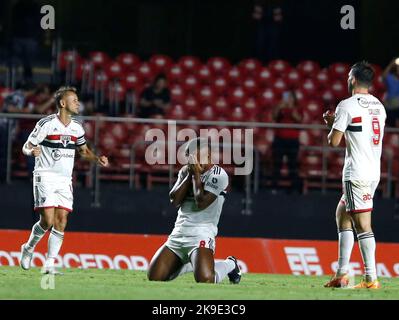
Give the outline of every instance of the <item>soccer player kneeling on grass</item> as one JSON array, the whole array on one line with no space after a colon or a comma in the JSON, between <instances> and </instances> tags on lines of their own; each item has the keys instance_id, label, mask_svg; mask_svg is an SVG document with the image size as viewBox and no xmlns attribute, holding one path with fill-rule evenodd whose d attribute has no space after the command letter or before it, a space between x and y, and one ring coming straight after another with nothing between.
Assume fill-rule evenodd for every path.
<instances>
[{"instance_id":1,"label":"soccer player kneeling on grass","mask_svg":"<svg viewBox=\"0 0 399 320\"><path fill-rule=\"evenodd\" d=\"M381 286L377 278L375 256L376 244L371 225L371 215L373 208L373 198L380 179L380 162L382 150L382 144L386 115L385 107L378 99L369 93L369 89L373 82L374 72L367 62L359 62L352 67L348 79L348 86L351 97L341 102L337 107L335 114L327 111L324 115L324 119L331 131L328 136L329 145L335 147L339 146L343 136L345 136L346 146L346 153L342 179L343 183L343 195L336 210L336 219L339 236L339 256L337 273L324 287L346 287L349 282L348 274L350 266L350 257L354 243L353 226L357 235L360 250L365 267L365 276L362 282L354 287L358 288L377 289Z\"/></svg>"},{"instance_id":2,"label":"soccer player kneeling on grass","mask_svg":"<svg viewBox=\"0 0 399 320\"><path fill-rule=\"evenodd\" d=\"M179 208L177 218L174 229L166 242L155 254L151 261L148 273L148 279L154 281L169 281L185 273L193 271L196 282L205 283L220 283L227 275L231 283L238 284L241 278L241 272L235 257L229 256L226 260L219 262L214 262L215 239L217 232L217 227L225 197L228 184L228 175L222 168L211 163L211 151L207 139L197 138L188 142L185 150L189 164L183 167L179 172L177 181L169 194L172 204Z\"/></svg>"},{"instance_id":3,"label":"soccer player kneeling on grass","mask_svg":"<svg viewBox=\"0 0 399 320\"><path fill-rule=\"evenodd\" d=\"M61 87L55 94L55 100L58 109L58 113L46 117L38 121L33 131L24 145L22 150L25 155L35 157L35 167L33 174L34 209L40 213L40 220L33 227L28 241L21 246L20 266L26 270L30 268L32 256L36 245L51 227L51 231L48 240L48 251L43 273L60 274L54 267L55 261L62 245L68 215L72 210L73 202L72 179L72 173L74 165L75 149L79 152L83 159L96 163L102 166L108 166L108 159L104 156L98 157L87 147L82 124L72 116L79 114L79 101L74 87Z\"/></svg>"}]
</instances>

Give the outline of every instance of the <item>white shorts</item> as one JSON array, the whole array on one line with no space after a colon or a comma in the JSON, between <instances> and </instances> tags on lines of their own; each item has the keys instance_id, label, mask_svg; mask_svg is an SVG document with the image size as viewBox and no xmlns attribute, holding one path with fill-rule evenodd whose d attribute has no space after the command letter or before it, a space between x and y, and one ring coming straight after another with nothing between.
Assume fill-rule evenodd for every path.
<instances>
[{"instance_id":1,"label":"white shorts","mask_svg":"<svg viewBox=\"0 0 399 320\"><path fill-rule=\"evenodd\" d=\"M201 234L197 234L192 236L181 235L177 235L171 234L165 244L165 246L175 253L181 260L183 264L190 262L190 257L193 251L199 248L208 248L215 252L215 239L212 234L206 233Z\"/></svg>"},{"instance_id":2,"label":"white shorts","mask_svg":"<svg viewBox=\"0 0 399 320\"><path fill-rule=\"evenodd\" d=\"M34 209L36 211L46 208L60 208L65 210L72 213L73 207L73 192L72 183L71 179L65 178L44 177L38 175L34 175L33 178Z\"/></svg>"},{"instance_id":3,"label":"white shorts","mask_svg":"<svg viewBox=\"0 0 399 320\"><path fill-rule=\"evenodd\" d=\"M373 210L373 199L374 195L380 181L343 181L343 195L340 201L345 204L347 212L354 213L359 213L368 212Z\"/></svg>"}]
</instances>

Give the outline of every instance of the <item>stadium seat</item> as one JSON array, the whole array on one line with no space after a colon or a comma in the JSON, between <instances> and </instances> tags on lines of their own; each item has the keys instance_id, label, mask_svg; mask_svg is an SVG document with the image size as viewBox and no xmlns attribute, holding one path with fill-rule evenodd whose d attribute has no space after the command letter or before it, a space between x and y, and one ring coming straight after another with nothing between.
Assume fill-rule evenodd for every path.
<instances>
[{"instance_id":1,"label":"stadium seat","mask_svg":"<svg viewBox=\"0 0 399 320\"><path fill-rule=\"evenodd\" d=\"M248 77L242 81L242 86L247 96L255 96L258 91L258 86L256 81L257 80L251 77Z\"/></svg>"},{"instance_id":2,"label":"stadium seat","mask_svg":"<svg viewBox=\"0 0 399 320\"><path fill-rule=\"evenodd\" d=\"M105 68L106 71L108 76L111 80L114 79L119 79L122 77L123 73L123 65L118 62L112 61L114 62L110 62Z\"/></svg>"},{"instance_id":3,"label":"stadium seat","mask_svg":"<svg viewBox=\"0 0 399 320\"><path fill-rule=\"evenodd\" d=\"M250 117L259 116L260 110L259 103L257 99L253 97L247 97L243 102L242 106L245 111L246 114ZM256 120L259 121L259 119Z\"/></svg>"},{"instance_id":4,"label":"stadium seat","mask_svg":"<svg viewBox=\"0 0 399 320\"><path fill-rule=\"evenodd\" d=\"M229 61L225 58L221 57L213 57L209 59L208 58L207 64L211 69L215 75L225 75L231 67L231 65Z\"/></svg>"},{"instance_id":5,"label":"stadium seat","mask_svg":"<svg viewBox=\"0 0 399 320\"><path fill-rule=\"evenodd\" d=\"M182 84L185 78L185 74L184 70L180 64L176 64L172 66L171 66L169 70L167 72L167 77L170 84Z\"/></svg>"},{"instance_id":6,"label":"stadium seat","mask_svg":"<svg viewBox=\"0 0 399 320\"><path fill-rule=\"evenodd\" d=\"M182 103L184 100L185 96L184 91L181 85L177 84L175 84L170 87L171 99L172 103Z\"/></svg>"},{"instance_id":7,"label":"stadium seat","mask_svg":"<svg viewBox=\"0 0 399 320\"><path fill-rule=\"evenodd\" d=\"M313 78L316 76L320 69L320 65L317 62L309 60L305 60L307 61L303 61L298 64L296 69L305 77L309 78Z\"/></svg>"},{"instance_id":8,"label":"stadium seat","mask_svg":"<svg viewBox=\"0 0 399 320\"><path fill-rule=\"evenodd\" d=\"M279 95L276 91L271 88L266 88L268 89L264 89L259 92L259 102L260 106L262 109L267 108L274 108L279 102Z\"/></svg>"},{"instance_id":9,"label":"stadium seat","mask_svg":"<svg viewBox=\"0 0 399 320\"><path fill-rule=\"evenodd\" d=\"M209 86L204 86L199 90L198 97L199 102L200 100L201 105L209 104L213 102L211 101L214 101L215 95L216 97L214 90Z\"/></svg>"},{"instance_id":10,"label":"stadium seat","mask_svg":"<svg viewBox=\"0 0 399 320\"><path fill-rule=\"evenodd\" d=\"M318 85L319 88L324 89L328 88L330 84L330 77L329 72L325 69L321 70L316 74L315 80L317 81Z\"/></svg>"},{"instance_id":11,"label":"stadium seat","mask_svg":"<svg viewBox=\"0 0 399 320\"><path fill-rule=\"evenodd\" d=\"M152 56L151 57L149 61L155 73L164 73L168 70L169 70L173 63L173 61L169 56L157 54Z\"/></svg>"},{"instance_id":12,"label":"stadium seat","mask_svg":"<svg viewBox=\"0 0 399 320\"><path fill-rule=\"evenodd\" d=\"M167 119L182 120L186 119L187 116L185 111L182 105L180 104L175 104L170 107L166 114L166 117Z\"/></svg>"},{"instance_id":13,"label":"stadium seat","mask_svg":"<svg viewBox=\"0 0 399 320\"><path fill-rule=\"evenodd\" d=\"M157 74L156 73L153 69L152 65L151 64L147 62L142 62L137 68L137 73L143 81L146 84L150 84L154 79Z\"/></svg>"},{"instance_id":14,"label":"stadium seat","mask_svg":"<svg viewBox=\"0 0 399 320\"><path fill-rule=\"evenodd\" d=\"M261 87L266 87L271 86L271 85L274 81L274 76L270 70L269 68L264 67L260 69L260 70L257 77L258 83Z\"/></svg>"},{"instance_id":15,"label":"stadium seat","mask_svg":"<svg viewBox=\"0 0 399 320\"><path fill-rule=\"evenodd\" d=\"M188 115L196 115L200 106L199 102L195 95L187 95L184 100L183 103L183 107L185 111Z\"/></svg>"},{"instance_id":16,"label":"stadium seat","mask_svg":"<svg viewBox=\"0 0 399 320\"><path fill-rule=\"evenodd\" d=\"M244 76L250 77L254 77L259 74L259 70L260 71L262 67L262 63L259 60L255 59L246 59L242 61L238 65L242 72Z\"/></svg>"},{"instance_id":17,"label":"stadium seat","mask_svg":"<svg viewBox=\"0 0 399 320\"><path fill-rule=\"evenodd\" d=\"M228 98L231 105L231 107L241 106L244 101L246 97L246 93L243 87L239 86L231 88L230 87L228 94Z\"/></svg>"},{"instance_id":18,"label":"stadium seat","mask_svg":"<svg viewBox=\"0 0 399 320\"><path fill-rule=\"evenodd\" d=\"M322 104L320 101L316 100L309 100L304 103L303 108L305 110L308 112L312 122L314 121L317 122L321 123L322 122L323 108Z\"/></svg>"},{"instance_id":19,"label":"stadium seat","mask_svg":"<svg viewBox=\"0 0 399 320\"><path fill-rule=\"evenodd\" d=\"M118 139L118 143L123 143L127 138L129 134L128 129L125 123L117 122L113 123L109 123L111 124L108 126L108 132L112 134L114 138Z\"/></svg>"},{"instance_id":20,"label":"stadium seat","mask_svg":"<svg viewBox=\"0 0 399 320\"><path fill-rule=\"evenodd\" d=\"M184 80L182 84L183 89L186 95L188 94L192 94L197 93L200 87L200 83L196 76L192 75L188 75Z\"/></svg>"},{"instance_id":21,"label":"stadium seat","mask_svg":"<svg viewBox=\"0 0 399 320\"><path fill-rule=\"evenodd\" d=\"M206 106L198 113L199 115L199 119L205 121L213 121L215 118L215 113L212 107L210 106Z\"/></svg>"},{"instance_id":22,"label":"stadium seat","mask_svg":"<svg viewBox=\"0 0 399 320\"><path fill-rule=\"evenodd\" d=\"M286 75L285 73L284 79L290 89L297 88L302 81L303 81L301 73L295 69L291 69Z\"/></svg>"},{"instance_id":23,"label":"stadium seat","mask_svg":"<svg viewBox=\"0 0 399 320\"><path fill-rule=\"evenodd\" d=\"M184 56L179 59L178 64L183 68L184 72L188 73L189 74L196 74L201 64L200 60L196 57L192 56Z\"/></svg>"},{"instance_id":24,"label":"stadium seat","mask_svg":"<svg viewBox=\"0 0 399 320\"><path fill-rule=\"evenodd\" d=\"M142 79L140 78L138 74L134 72L129 72L131 73L127 73L124 78L124 83L127 90L132 90L130 89L138 90L142 89L143 85Z\"/></svg>"},{"instance_id":25,"label":"stadium seat","mask_svg":"<svg viewBox=\"0 0 399 320\"><path fill-rule=\"evenodd\" d=\"M322 91L320 96L324 102L329 103L333 103L335 102L335 98L334 93L331 88L327 88L323 90Z\"/></svg>"},{"instance_id":26,"label":"stadium seat","mask_svg":"<svg viewBox=\"0 0 399 320\"><path fill-rule=\"evenodd\" d=\"M235 121L242 122L247 121L247 115L243 108L237 106L229 113L228 118L229 121Z\"/></svg>"},{"instance_id":27,"label":"stadium seat","mask_svg":"<svg viewBox=\"0 0 399 320\"><path fill-rule=\"evenodd\" d=\"M82 61L82 59L76 50L72 50L68 51L64 51L60 53L58 61L58 66L59 70L64 71L71 67L72 65Z\"/></svg>"},{"instance_id":28,"label":"stadium seat","mask_svg":"<svg viewBox=\"0 0 399 320\"><path fill-rule=\"evenodd\" d=\"M333 80L345 80L348 78L348 74L350 69L350 65L345 63L341 63L340 62L330 65L329 70L330 75Z\"/></svg>"},{"instance_id":29,"label":"stadium seat","mask_svg":"<svg viewBox=\"0 0 399 320\"><path fill-rule=\"evenodd\" d=\"M274 75L278 77L282 77L286 74L291 70L291 66L290 65L287 61L281 60L272 60L268 65L268 67Z\"/></svg>"},{"instance_id":30,"label":"stadium seat","mask_svg":"<svg viewBox=\"0 0 399 320\"><path fill-rule=\"evenodd\" d=\"M242 73L241 69L236 66L232 66L228 71L226 75L229 83L232 86L236 86L240 84L241 84L242 78Z\"/></svg>"},{"instance_id":31,"label":"stadium seat","mask_svg":"<svg viewBox=\"0 0 399 320\"><path fill-rule=\"evenodd\" d=\"M347 97L348 92L347 91L347 87L346 82L345 82L341 80L336 80L331 86L332 91L335 99L337 100L341 100Z\"/></svg>"},{"instance_id":32,"label":"stadium seat","mask_svg":"<svg viewBox=\"0 0 399 320\"><path fill-rule=\"evenodd\" d=\"M132 53L122 53L118 55L116 59L119 63L123 65L125 71L134 71L141 63L140 58L136 55Z\"/></svg>"},{"instance_id":33,"label":"stadium seat","mask_svg":"<svg viewBox=\"0 0 399 320\"><path fill-rule=\"evenodd\" d=\"M89 53L89 57L92 62L93 62L94 66L96 69L99 68L104 69L111 61L111 60L107 53L100 51L94 51Z\"/></svg>"},{"instance_id":34,"label":"stadium seat","mask_svg":"<svg viewBox=\"0 0 399 320\"><path fill-rule=\"evenodd\" d=\"M276 92L280 94L284 93L283 92L288 90L288 86L284 79L282 78L278 78L274 80L273 87Z\"/></svg>"},{"instance_id":35,"label":"stadium seat","mask_svg":"<svg viewBox=\"0 0 399 320\"><path fill-rule=\"evenodd\" d=\"M212 83L212 87L214 91L217 95L222 95L226 94L229 86L227 79L223 76L217 76Z\"/></svg>"},{"instance_id":36,"label":"stadium seat","mask_svg":"<svg viewBox=\"0 0 399 320\"><path fill-rule=\"evenodd\" d=\"M300 87L302 91L302 92L305 96L305 98L310 98L315 97L318 92L316 82L313 80L308 78L301 83Z\"/></svg>"},{"instance_id":37,"label":"stadium seat","mask_svg":"<svg viewBox=\"0 0 399 320\"><path fill-rule=\"evenodd\" d=\"M214 111L215 109L216 114L224 116L228 114L230 112L229 103L228 99L224 96L219 96L212 102Z\"/></svg>"},{"instance_id":38,"label":"stadium seat","mask_svg":"<svg viewBox=\"0 0 399 320\"><path fill-rule=\"evenodd\" d=\"M202 85L210 85L211 82L213 78L213 73L210 67L206 65L202 65L198 70L197 76Z\"/></svg>"}]
</instances>

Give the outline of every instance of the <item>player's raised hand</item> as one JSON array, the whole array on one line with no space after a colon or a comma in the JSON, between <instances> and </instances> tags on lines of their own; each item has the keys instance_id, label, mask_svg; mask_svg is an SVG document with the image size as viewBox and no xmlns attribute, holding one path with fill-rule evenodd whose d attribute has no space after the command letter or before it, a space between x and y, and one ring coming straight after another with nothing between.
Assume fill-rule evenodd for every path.
<instances>
[{"instance_id":1,"label":"player's raised hand","mask_svg":"<svg viewBox=\"0 0 399 320\"><path fill-rule=\"evenodd\" d=\"M202 168L197 159L196 156L192 155L190 155L189 158L189 164L190 170L192 173L196 173L201 174L202 170Z\"/></svg>"},{"instance_id":2,"label":"player's raised hand","mask_svg":"<svg viewBox=\"0 0 399 320\"><path fill-rule=\"evenodd\" d=\"M109 164L108 159L106 156L100 156L98 159L98 164L103 167L108 167Z\"/></svg>"},{"instance_id":3,"label":"player's raised hand","mask_svg":"<svg viewBox=\"0 0 399 320\"><path fill-rule=\"evenodd\" d=\"M35 157L39 157L41 153L41 149L40 146L35 146L37 147L33 147L32 150L32 155Z\"/></svg>"}]
</instances>

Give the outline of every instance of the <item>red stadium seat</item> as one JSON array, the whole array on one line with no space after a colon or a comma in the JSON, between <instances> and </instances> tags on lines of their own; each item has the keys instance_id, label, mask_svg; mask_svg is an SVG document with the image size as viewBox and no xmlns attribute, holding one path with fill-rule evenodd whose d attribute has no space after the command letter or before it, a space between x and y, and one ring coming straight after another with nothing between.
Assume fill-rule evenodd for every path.
<instances>
[{"instance_id":1,"label":"red stadium seat","mask_svg":"<svg viewBox=\"0 0 399 320\"><path fill-rule=\"evenodd\" d=\"M85 135L88 140L93 140L95 135L95 122L93 121L85 121L83 124L84 129L85 131Z\"/></svg>"},{"instance_id":2,"label":"red stadium seat","mask_svg":"<svg viewBox=\"0 0 399 320\"><path fill-rule=\"evenodd\" d=\"M309 60L305 61L303 61L298 64L297 66L297 70L304 76L309 78L313 78L316 76L320 69L320 65L316 62Z\"/></svg>"},{"instance_id":3,"label":"red stadium seat","mask_svg":"<svg viewBox=\"0 0 399 320\"><path fill-rule=\"evenodd\" d=\"M104 90L108 85L110 79L105 71L97 71L94 76L94 89L97 90Z\"/></svg>"},{"instance_id":4,"label":"red stadium seat","mask_svg":"<svg viewBox=\"0 0 399 320\"><path fill-rule=\"evenodd\" d=\"M271 88L266 88L268 89L264 89L259 92L259 103L262 109L263 108L272 108L276 106L278 104L279 100L279 95L276 91Z\"/></svg>"},{"instance_id":5,"label":"red stadium seat","mask_svg":"<svg viewBox=\"0 0 399 320\"><path fill-rule=\"evenodd\" d=\"M130 53L122 53L117 56L116 60L123 65L124 69L128 71L132 71L136 69L141 63L140 59L137 55Z\"/></svg>"},{"instance_id":6,"label":"red stadium seat","mask_svg":"<svg viewBox=\"0 0 399 320\"><path fill-rule=\"evenodd\" d=\"M301 174L308 178L311 177L320 177L322 174L322 156L321 152L315 151L304 151L300 153Z\"/></svg>"},{"instance_id":7,"label":"red stadium seat","mask_svg":"<svg viewBox=\"0 0 399 320\"><path fill-rule=\"evenodd\" d=\"M331 87L333 93L336 100L341 100L347 97L348 95L347 86L345 82L341 80L342 81L338 80L334 82L333 83Z\"/></svg>"},{"instance_id":8,"label":"red stadium seat","mask_svg":"<svg viewBox=\"0 0 399 320\"><path fill-rule=\"evenodd\" d=\"M225 116L226 115L230 112L229 103L228 99L224 96L218 96L215 100L213 104L214 107L212 108L215 110L216 114Z\"/></svg>"},{"instance_id":9,"label":"red stadium seat","mask_svg":"<svg viewBox=\"0 0 399 320\"><path fill-rule=\"evenodd\" d=\"M272 85L272 84L274 81L274 76L270 70L269 68L264 67L259 71L257 79L260 86L265 87Z\"/></svg>"},{"instance_id":10,"label":"red stadium seat","mask_svg":"<svg viewBox=\"0 0 399 320\"><path fill-rule=\"evenodd\" d=\"M184 91L181 85L177 84L175 84L170 87L171 99L172 103L182 103L184 100L185 96Z\"/></svg>"},{"instance_id":11,"label":"red stadium seat","mask_svg":"<svg viewBox=\"0 0 399 320\"><path fill-rule=\"evenodd\" d=\"M286 82L289 88L297 88L302 81L303 80L302 77L301 73L295 69L293 69L287 73L284 77L284 79Z\"/></svg>"},{"instance_id":12,"label":"red stadium seat","mask_svg":"<svg viewBox=\"0 0 399 320\"><path fill-rule=\"evenodd\" d=\"M91 77L93 76L94 72L94 67L93 63L89 60L85 61L81 61L83 62L77 64L76 76L79 81L83 81L88 82Z\"/></svg>"},{"instance_id":13,"label":"red stadium seat","mask_svg":"<svg viewBox=\"0 0 399 320\"><path fill-rule=\"evenodd\" d=\"M221 57L212 57L207 61L207 65L209 66L215 75L222 75L226 74L229 70L231 66L230 62L225 58Z\"/></svg>"},{"instance_id":14,"label":"red stadium seat","mask_svg":"<svg viewBox=\"0 0 399 320\"><path fill-rule=\"evenodd\" d=\"M317 89L317 85L315 81L311 79L306 79L301 85L301 89L306 98L310 98L310 99L315 97L318 90Z\"/></svg>"},{"instance_id":15,"label":"red stadium seat","mask_svg":"<svg viewBox=\"0 0 399 320\"><path fill-rule=\"evenodd\" d=\"M241 69L236 66L232 66L228 71L226 75L228 80L229 84L233 86L237 86L237 85L241 84L242 78L242 73Z\"/></svg>"},{"instance_id":16,"label":"red stadium seat","mask_svg":"<svg viewBox=\"0 0 399 320\"><path fill-rule=\"evenodd\" d=\"M152 67L150 63L144 62L137 67L137 73L143 81L147 84L149 84L155 78L156 74Z\"/></svg>"},{"instance_id":17,"label":"red stadium seat","mask_svg":"<svg viewBox=\"0 0 399 320\"><path fill-rule=\"evenodd\" d=\"M132 90L130 89L138 90L142 88L143 87L143 83L141 78L139 77L137 73L132 72L125 75L124 82L125 85L127 90Z\"/></svg>"},{"instance_id":18,"label":"red stadium seat","mask_svg":"<svg viewBox=\"0 0 399 320\"><path fill-rule=\"evenodd\" d=\"M350 68L349 64L343 63L335 63L329 66L329 72L330 74L332 79L345 80L348 78L348 75Z\"/></svg>"},{"instance_id":19,"label":"red stadium seat","mask_svg":"<svg viewBox=\"0 0 399 320\"><path fill-rule=\"evenodd\" d=\"M226 94L228 87L228 82L225 77L221 76L217 76L214 80L212 84L212 88L213 88L216 94L221 95Z\"/></svg>"},{"instance_id":20,"label":"red stadium seat","mask_svg":"<svg viewBox=\"0 0 399 320\"><path fill-rule=\"evenodd\" d=\"M105 68L111 61L111 60L107 53L100 51L94 51L89 53L90 60L93 62L95 68Z\"/></svg>"},{"instance_id":21,"label":"red stadium seat","mask_svg":"<svg viewBox=\"0 0 399 320\"><path fill-rule=\"evenodd\" d=\"M314 142L313 138L309 131L305 130L301 130L300 132L299 139L300 144L304 146L310 146L315 145Z\"/></svg>"},{"instance_id":22,"label":"red stadium seat","mask_svg":"<svg viewBox=\"0 0 399 320\"><path fill-rule=\"evenodd\" d=\"M169 70L173 63L173 61L169 56L163 55L153 55L150 59L149 61L154 71L154 72L158 73L165 72L168 70Z\"/></svg>"},{"instance_id":23,"label":"red stadium seat","mask_svg":"<svg viewBox=\"0 0 399 320\"><path fill-rule=\"evenodd\" d=\"M185 97L183 104L184 108L186 113L190 115L195 115L200 107L200 105L198 99L193 95L189 95Z\"/></svg>"},{"instance_id":24,"label":"red stadium seat","mask_svg":"<svg viewBox=\"0 0 399 320\"><path fill-rule=\"evenodd\" d=\"M291 69L291 68L290 64L286 61L282 60L273 60L275 61L271 61L268 66L271 71L274 74L279 77L281 77L288 73Z\"/></svg>"},{"instance_id":25,"label":"red stadium seat","mask_svg":"<svg viewBox=\"0 0 399 320\"><path fill-rule=\"evenodd\" d=\"M82 59L78 53L77 51L73 50L69 51L64 51L60 53L58 62L58 66L61 71L65 71L69 66L70 68L72 64L76 64L82 61Z\"/></svg>"},{"instance_id":26,"label":"red stadium seat","mask_svg":"<svg viewBox=\"0 0 399 320\"><path fill-rule=\"evenodd\" d=\"M329 88L322 90L321 95L322 100L328 103L334 103L335 101L335 99L334 92Z\"/></svg>"},{"instance_id":27,"label":"red stadium seat","mask_svg":"<svg viewBox=\"0 0 399 320\"><path fill-rule=\"evenodd\" d=\"M317 122L321 122L322 120L323 108L322 103L316 100L308 100L304 105L304 110L306 110L309 114L312 120L316 120Z\"/></svg>"},{"instance_id":28,"label":"red stadium seat","mask_svg":"<svg viewBox=\"0 0 399 320\"><path fill-rule=\"evenodd\" d=\"M171 67L167 73L167 77L170 83L172 84L176 84L176 83L180 84L184 81L185 77L185 73L184 70L180 64L178 64L171 66Z\"/></svg>"},{"instance_id":29,"label":"red stadium seat","mask_svg":"<svg viewBox=\"0 0 399 320\"><path fill-rule=\"evenodd\" d=\"M262 63L259 60L255 59L248 59L241 61L239 64L240 69L241 69L244 76L250 77L254 77L258 75L262 67Z\"/></svg>"},{"instance_id":30,"label":"red stadium seat","mask_svg":"<svg viewBox=\"0 0 399 320\"><path fill-rule=\"evenodd\" d=\"M231 107L240 106L241 106L247 96L246 97L246 93L243 87L238 86L230 89L229 88L228 97L229 101L231 105Z\"/></svg>"},{"instance_id":31,"label":"red stadium seat","mask_svg":"<svg viewBox=\"0 0 399 320\"><path fill-rule=\"evenodd\" d=\"M120 143L124 142L127 138L129 134L127 127L124 123L110 123L112 124L108 127L109 129L109 131L118 141Z\"/></svg>"},{"instance_id":32,"label":"red stadium seat","mask_svg":"<svg viewBox=\"0 0 399 320\"><path fill-rule=\"evenodd\" d=\"M259 104L258 100L256 98L252 97L249 97L245 99L242 106L245 111L250 117L259 116L260 111ZM258 118L257 120L259 120Z\"/></svg>"},{"instance_id":33,"label":"red stadium seat","mask_svg":"<svg viewBox=\"0 0 399 320\"><path fill-rule=\"evenodd\" d=\"M229 115L228 121L235 121L242 122L247 121L247 115L243 109L241 107L237 106L238 107L233 108L232 112Z\"/></svg>"},{"instance_id":34,"label":"red stadium seat","mask_svg":"<svg viewBox=\"0 0 399 320\"><path fill-rule=\"evenodd\" d=\"M202 65L198 70L197 76L200 81L202 85L209 85L211 82L213 78L213 73L210 67L206 65Z\"/></svg>"},{"instance_id":35,"label":"red stadium seat","mask_svg":"<svg viewBox=\"0 0 399 320\"><path fill-rule=\"evenodd\" d=\"M198 92L198 91L200 87L200 83L196 76L192 75L188 75L184 80L184 81L182 84L182 86L185 92L185 94L192 94Z\"/></svg>"},{"instance_id":36,"label":"red stadium seat","mask_svg":"<svg viewBox=\"0 0 399 320\"><path fill-rule=\"evenodd\" d=\"M278 78L277 80L276 78L273 84L273 87L276 92L282 94L280 93L284 93L283 92L288 90L288 86L284 79L282 78Z\"/></svg>"},{"instance_id":37,"label":"red stadium seat","mask_svg":"<svg viewBox=\"0 0 399 320\"><path fill-rule=\"evenodd\" d=\"M305 95L303 91L303 89L299 88L294 91L295 93L298 104L298 105L302 107L306 102L307 101L307 97Z\"/></svg>"},{"instance_id":38,"label":"red stadium seat","mask_svg":"<svg viewBox=\"0 0 399 320\"><path fill-rule=\"evenodd\" d=\"M209 104L213 101L215 97L215 93L211 86L203 86L200 90L198 94L198 99L202 105Z\"/></svg>"},{"instance_id":39,"label":"red stadium seat","mask_svg":"<svg viewBox=\"0 0 399 320\"><path fill-rule=\"evenodd\" d=\"M112 84L111 82L108 88L109 88L108 95L108 99L112 102L117 102L124 101L126 96L126 89L124 85L122 83L118 82L113 82Z\"/></svg>"},{"instance_id":40,"label":"red stadium seat","mask_svg":"<svg viewBox=\"0 0 399 320\"><path fill-rule=\"evenodd\" d=\"M119 79L122 77L123 73L123 65L118 62L110 62L106 67L106 71L110 79Z\"/></svg>"},{"instance_id":41,"label":"red stadium seat","mask_svg":"<svg viewBox=\"0 0 399 320\"><path fill-rule=\"evenodd\" d=\"M201 64L200 60L196 57L192 56L185 56L181 58L180 58L179 62L178 62L185 72L191 74L196 74Z\"/></svg>"},{"instance_id":42,"label":"red stadium seat","mask_svg":"<svg viewBox=\"0 0 399 320\"><path fill-rule=\"evenodd\" d=\"M171 106L168 111L166 116L168 119L181 120L186 118L186 114L182 105L178 104Z\"/></svg>"},{"instance_id":43,"label":"red stadium seat","mask_svg":"<svg viewBox=\"0 0 399 320\"><path fill-rule=\"evenodd\" d=\"M325 68L317 73L316 78L315 78L317 82L319 87L325 89L323 88L328 88L330 84L330 75L329 73Z\"/></svg>"},{"instance_id":44,"label":"red stadium seat","mask_svg":"<svg viewBox=\"0 0 399 320\"><path fill-rule=\"evenodd\" d=\"M258 86L256 81L257 80L251 77L247 77L247 78L243 80L242 85L247 96L255 96L258 91Z\"/></svg>"},{"instance_id":45,"label":"red stadium seat","mask_svg":"<svg viewBox=\"0 0 399 320\"><path fill-rule=\"evenodd\" d=\"M212 107L210 106L205 106L199 113L199 119L205 121L211 121L215 120L216 115Z\"/></svg>"}]
</instances>

